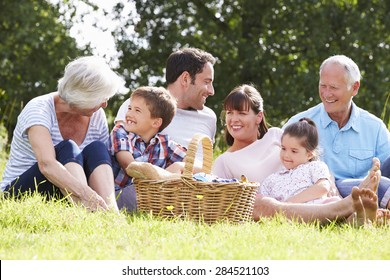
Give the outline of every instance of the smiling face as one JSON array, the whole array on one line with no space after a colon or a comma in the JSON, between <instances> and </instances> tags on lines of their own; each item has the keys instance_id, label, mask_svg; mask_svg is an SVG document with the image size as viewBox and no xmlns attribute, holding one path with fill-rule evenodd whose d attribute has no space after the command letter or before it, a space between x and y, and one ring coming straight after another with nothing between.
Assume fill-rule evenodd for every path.
<instances>
[{"instance_id":1,"label":"smiling face","mask_svg":"<svg viewBox=\"0 0 390 280\"><path fill-rule=\"evenodd\" d=\"M147 142L157 133L159 128L161 124L161 118L152 118L150 111L144 99L140 97L132 97L126 114L126 118L125 127L127 131L132 132L140 136Z\"/></svg>"},{"instance_id":2,"label":"smiling face","mask_svg":"<svg viewBox=\"0 0 390 280\"><path fill-rule=\"evenodd\" d=\"M352 99L357 93L360 85L359 82L355 82L352 86L348 81L345 68L342 65L334 63L330 63L324 66L320 74L319 87L319 95L324 105L326 111L333 120L337 122L342 126L343 121L347 120L349 117L352 104Z\"/></svg>"},{"instance_id":3,"label":"smiling face","mask_svg":"<svg viewBox=\"0 0 390 280\"><path fill-rule=\"evenodd\" d=\"M291 169L295 168L301 164L306 163L312 158L313 158L313 154L306 149L302 144L302 139L295 137L290 136L292 135L286 134L282 137L281 146L280 159L282 163L286 169Z\"/></svg>"},{"instance_id":4,"label":"smiling face","mask_svg":"<svg viewBox=\"0 0 390 280\"><path fill-rule=\"evenodd\" d=\"M260 111L257 115L251 108L247 110L226 110L226 114L225 118L226 122L226 127L231 136L234 138L234 145L240 146L244 146L248 145L252 143L258 139L258 127L262 119L262 114Z\"/></svg>"},{"instance_id":5,"label":"smiling face","mask_svg":"<svg viewBox=\"0 0 390 280\"><path fill-rule=\"evenodd\" d=\"M182 101L183 102L182 109L187 109L189 108L197 110L202 110L206 102L207 97L214 95L214 89L213 85L214 75L214 70L213 66L209 61L204 65L202 73L197 73L193 82L187 71L187 84L185 96Z\"/></svg>"}]
</instances>

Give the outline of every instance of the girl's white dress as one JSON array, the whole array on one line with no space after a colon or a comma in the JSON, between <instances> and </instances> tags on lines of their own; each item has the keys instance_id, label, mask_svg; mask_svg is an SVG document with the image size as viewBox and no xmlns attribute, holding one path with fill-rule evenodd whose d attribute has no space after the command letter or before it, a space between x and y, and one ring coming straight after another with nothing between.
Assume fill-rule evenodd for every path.
<instances>
[{"instance_id":1,"label":"girl's white dress","mask_svg":"<svg viewBox=\"0 0 390 280\"><path fill-rule=\"evenodd\" d=\"M288 169L284 168L283 170L273 173L265 179L259 189L259 193L266 196L272 197L280 201L284 201L308 188L316 183L321 179L325 179L330 181L330 173L326 164L321 161L311 161L292 169ZM314 203L322 203L323 199L327 199L326 194L324 197L311 201Z\"/></svg>"}]
</instances>

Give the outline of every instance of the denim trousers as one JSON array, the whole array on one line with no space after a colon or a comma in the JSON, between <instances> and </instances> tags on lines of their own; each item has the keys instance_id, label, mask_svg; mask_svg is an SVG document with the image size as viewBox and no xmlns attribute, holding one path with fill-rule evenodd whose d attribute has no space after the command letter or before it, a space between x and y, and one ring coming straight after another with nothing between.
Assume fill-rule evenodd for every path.
<instances>
[{"instance_id":1,"label":"denim trousers","mask_svg":"<svg viewBox=\"0 0 390 280\"><path fill-rule=\"evenodd\" d=\"M55 148L56 157L57 161L64 165L70 162L76 163L83 167L87 180L94 170L94 169L102 164L108 164L112 166L109 153L104 143L100 141L93 141L82 150L78 146L73 140L64 140L56 145ZM55 197L59 198L64 197L58 187L54 186L40 171L37 162L35 164L9 184L6 188L4 192L17 197L21 194L28 192L38 192L47 197Z\"/></svg>"}]
</instances>

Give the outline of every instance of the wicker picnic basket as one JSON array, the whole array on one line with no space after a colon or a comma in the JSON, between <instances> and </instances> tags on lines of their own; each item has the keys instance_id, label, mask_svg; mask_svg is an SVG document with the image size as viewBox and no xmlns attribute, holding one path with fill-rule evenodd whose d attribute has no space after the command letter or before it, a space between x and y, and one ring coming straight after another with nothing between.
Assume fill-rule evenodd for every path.
<instances>
[{"instance_id":1,"label":"wicker picnic basket","mask_svg":"<svg viewBox=\"0 0 390 280\"><path fill-rule=\"evenodd\" d=\"M185 160L185 164L184 171L180 178L163 180L150 180L134 178L134 185L136 190L138 210L150 212L154 215L166 217L175 217L186 218L207 223L212 223L219 221L227 220L233 223L251 220L252 214L258 183L240 182L204 182L193 179L193 168L199 143L202 143L203 153L203 162L202 171L208 174L211 174L212 160L212 141L206 136L196 134L190 142Z\"/></svg>"}]
</instances>

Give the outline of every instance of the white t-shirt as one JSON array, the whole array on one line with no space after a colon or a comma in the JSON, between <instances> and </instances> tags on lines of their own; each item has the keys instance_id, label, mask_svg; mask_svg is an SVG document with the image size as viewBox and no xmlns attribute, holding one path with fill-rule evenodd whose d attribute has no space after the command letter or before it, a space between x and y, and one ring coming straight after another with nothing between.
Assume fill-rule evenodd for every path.
<instances>
[{"instance_id":1,"label":"white t-shirt","mask_svg":"<svg viewBox=\"0 0 390 280\"><path fill-rule=\"evenodd\" d=\"M214 142L216 131L216 124L217 118L215 112L209 108L205 106L203 110L189 110L177 109L176 113L171 122L161 133L166 134L177 143L184 147L188 148L188 145L195 133L203 134L209 137ZM127 99L121 106L118 111L117 115L114 121L125 120L125 116L131 99Z\"/></svg>"},{"instance_id":2,"label":"white t-shirt","mask_svg":"<svg viewBox=\"0 0 390 280\"><path fill-rule=\"evenodd\" d=\"M53 94L46 94L35 98L28 102L18 117L17 123L13 135L9 159L7 162L0 185L2 192L7 185L37 162L36 158L28 138L27 129L35 125L40 125L46 127L49 131L51 135L53 146L64 140L60 132L56 115ZM87 133L83 143L79 147L81 150L93 141L99 140L106 144L109 136L107 120L104 110L101 108L91 116Z\"/></svg>"},{"instance_id":3,"label":"white t-shirt","mask_svg":"<svg viewBox=\"0 0 390 280\"><path fill-rule=\"evenodd\" d=\"M245 175L249 181L257 182L261 184L266 177L275 172L281 170L283 166L280 161L280 154L282 130L276 127L274 128L270 128L263 138L256 141L244 148L233 152L226 152L217 157L213 165L212 173L222 178L235 178L239 179L241 175Z\"/></svg>"}]
</instances>

